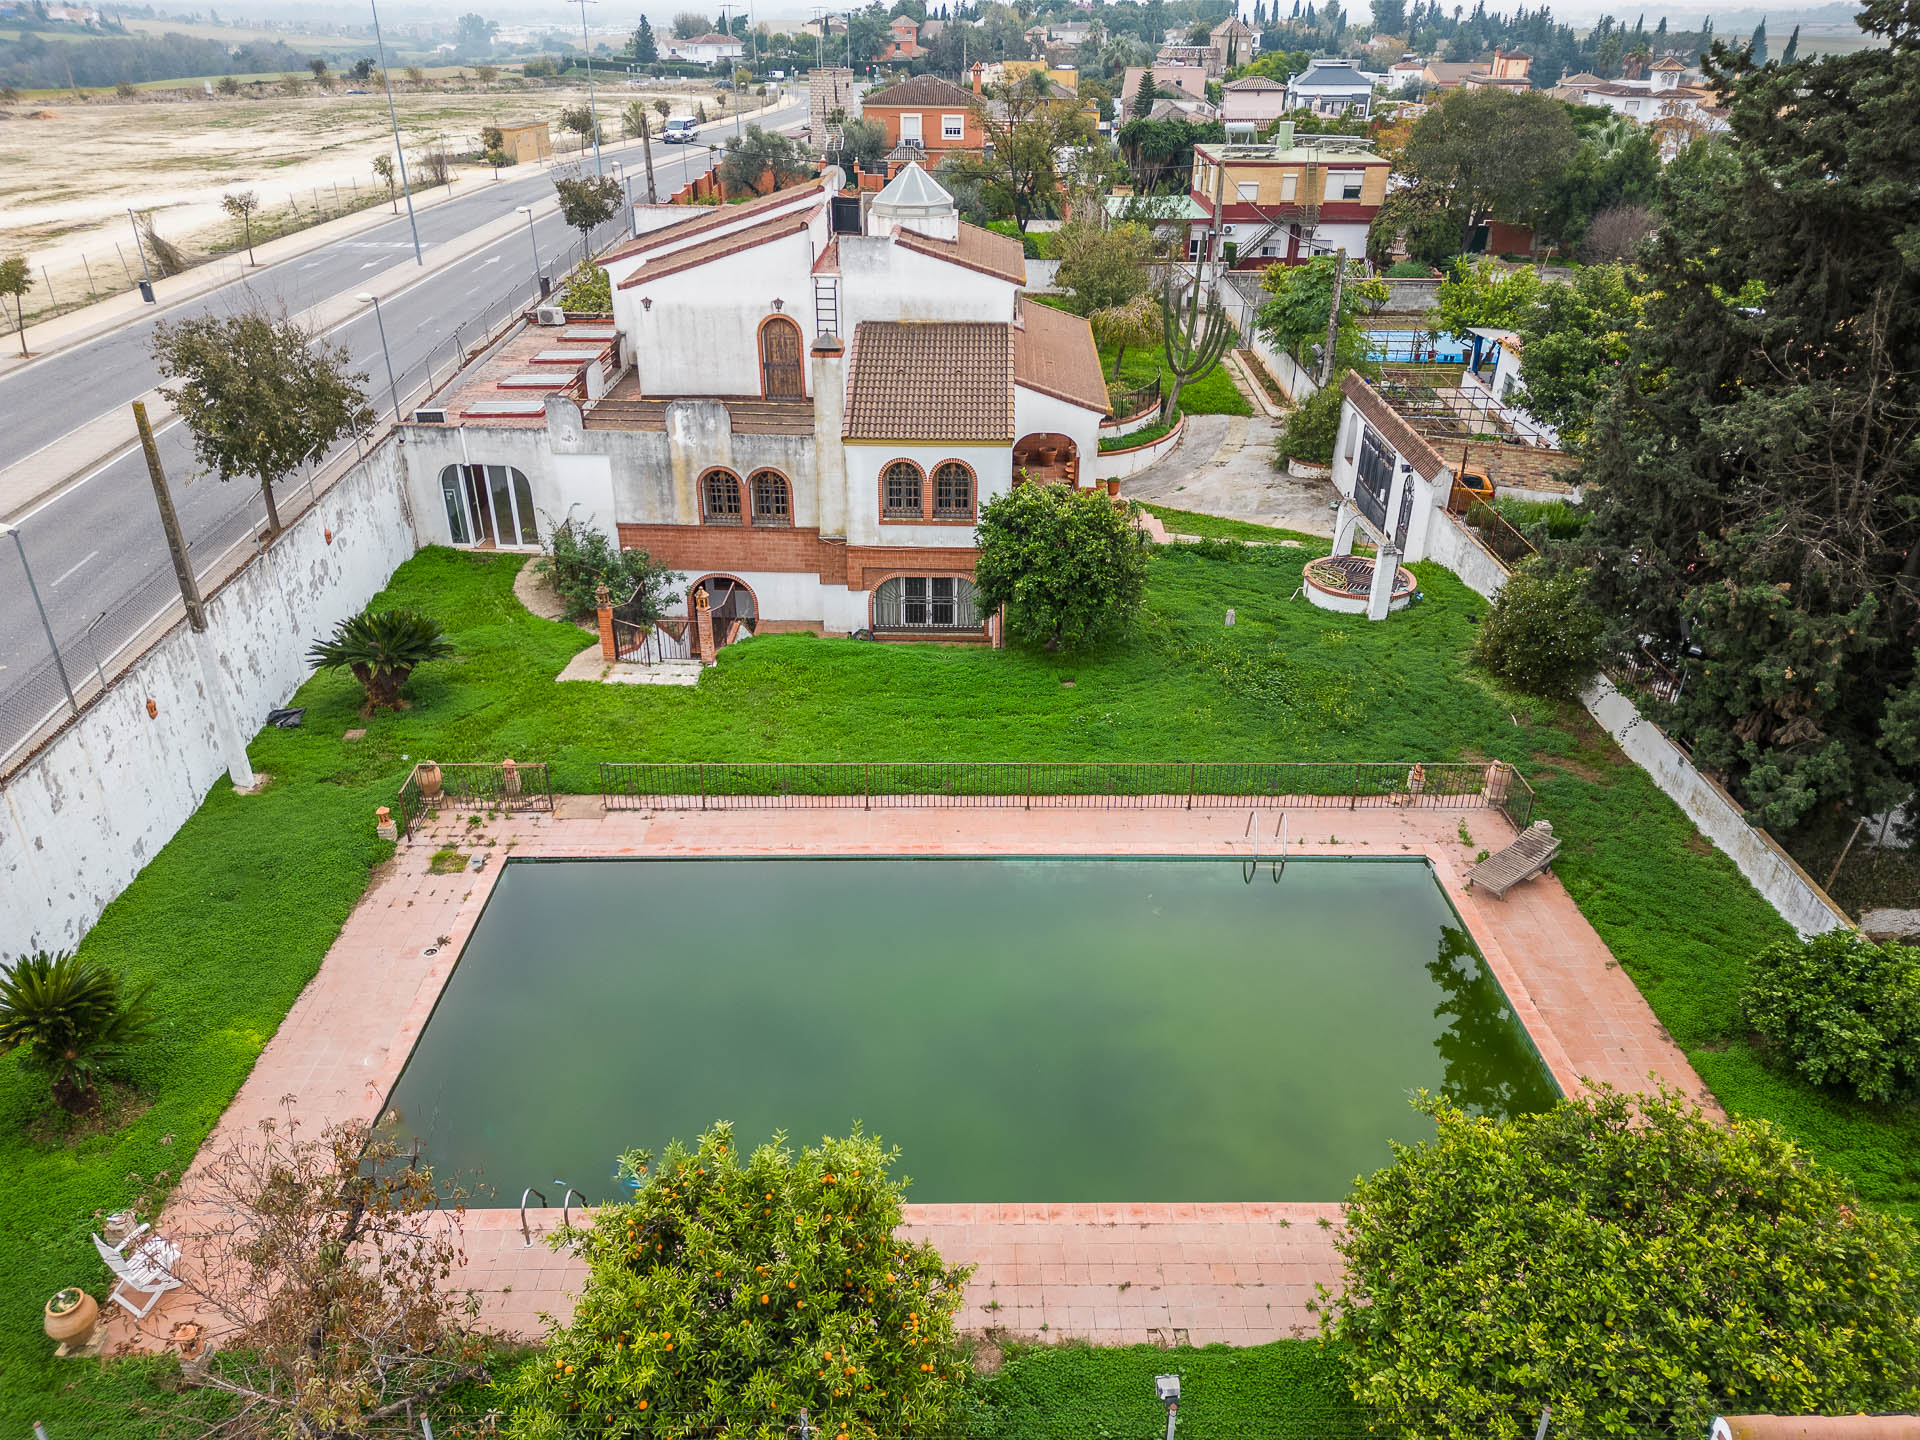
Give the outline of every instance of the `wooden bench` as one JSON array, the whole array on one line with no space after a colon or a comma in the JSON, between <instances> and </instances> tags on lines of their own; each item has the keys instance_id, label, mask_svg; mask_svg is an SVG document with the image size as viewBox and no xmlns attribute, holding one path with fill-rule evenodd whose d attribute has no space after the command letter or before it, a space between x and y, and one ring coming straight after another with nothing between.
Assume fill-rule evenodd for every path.
<instances>
[{"instance_id":1,"label":"wooden bench","mask_svg":"<svg viewBox=\"0 0 1920 1440\"><path fill-rule=\"evenodd\" d=\"M1512 844L1471 868L1465 877L1469 893L1478 885L1504 900L1509 889L1545 871L1556 856L1560 846L1548 821L1536 821Z\"/></svg>"}]
</instances>

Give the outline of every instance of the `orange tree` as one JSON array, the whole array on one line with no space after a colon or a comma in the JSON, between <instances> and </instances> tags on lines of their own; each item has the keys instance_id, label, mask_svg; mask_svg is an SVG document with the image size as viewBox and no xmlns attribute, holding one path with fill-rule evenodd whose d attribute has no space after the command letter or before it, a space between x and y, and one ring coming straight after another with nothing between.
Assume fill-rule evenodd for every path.
<instances>
[{"instance_id":1,"label":"orange tree","mask_svg":"<svg viewBox=\"0 0 1920 1440\"><path fill-rule=\"evenodd\" d=\"M887 1173L899 1154L860 1132L793 1153L780 1135L742 1161L729 1124L720 1123L689 1150L676 1140L654 1167L647 1151L623 1156L622 1172L639 1188L631 1202L602 1207L591 1228L555 1237L587 1259L590 1271L571 1324L553 1329L547 1347L506 1387L513 1434L531 1440L588 1435L606 1437L789 1436L806 1410L815 1434L845 1440L937 1432L959 1401L967 1376L952 1324L970 1268L949 1268L929 1244L908 1245L894 1235L902 1220L902 1186Z\"/></svg>"}]
</instances>

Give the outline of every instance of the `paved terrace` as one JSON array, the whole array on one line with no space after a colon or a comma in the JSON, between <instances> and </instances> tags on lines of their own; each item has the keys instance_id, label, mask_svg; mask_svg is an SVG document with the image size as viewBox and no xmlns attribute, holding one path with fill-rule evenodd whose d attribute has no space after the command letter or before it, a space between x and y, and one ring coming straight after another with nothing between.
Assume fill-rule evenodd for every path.
<instances>
[{"instance_id":1,"label":"paved terrace","mask_svg":"<svg viewBox=\"0 0 1920 1440\"><path fill-rule=\"evenodd\" d=\"M460 810L422 824L381 871L215 1131L210 1148L249 1132L290 1093L310 1135L334 1120L374 1120L481 913L505 857L835 856L947 854L1245 856L1246 801L1212 810L991 809L751 810L604 813L598 797L559 797L557 815L517 815L486 822L490 861L480 874L429 875L429 858L441 844L480 845ZM933 1241L949 1260L977 1265L958 1324L964 1329L1105 1343L1261 1343L1313 1330L1313 1287L1339 1285L1338 1204L1135 1204L909 1204L906 1233ZM1459 841L1460 809L1313 809L1291 854L1427 858L1563 1091L1580 1089L1582 1077L1638 1089L1651 1073L1712 1107L1704 1086L1558 881L1549 874L1515 889L1505 902L1465 892L1463 876L1475 853ZM539 1337L542 1313L566 1317L585 1268L571 1256L522 1242L517 1210L470 1211L465 1224L466 1282L480 1293L485 1321L511 1335ZM108 1345L161 1349L193 1303L176 1291L137 1328L116 1313ZM156 1228L177 1239L192 1235L193 1168ZM1513 834L1497 811L1470 812L1477 843L1499 849ZM559 1223L551 1211L534 1213L536 1226Z\"/></svg>"}]
</instances>

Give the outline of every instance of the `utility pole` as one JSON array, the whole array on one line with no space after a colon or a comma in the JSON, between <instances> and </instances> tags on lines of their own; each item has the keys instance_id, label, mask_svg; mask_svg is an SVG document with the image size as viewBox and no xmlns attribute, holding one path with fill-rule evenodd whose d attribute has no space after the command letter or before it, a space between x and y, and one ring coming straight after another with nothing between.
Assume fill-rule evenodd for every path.
<instances>
[{"instance_id":1,"label":"utility pole","mask_svg":"<svg viewBox=\"0 0 1920 1440\"><path fill-rule=\"evenodd\" d=\"M231 709L228 692L207 627L204 605L188 555L144 403L136 400L131 406L161 518L163 530L180 589L218 741L233 785L241 791L252 791L258 781L247 754L246 739Z\"/></svg>"},{"instance_id":2,"label":"utility pole","mask_svg":"<svg viewBox=\"0 0 1920 1440\"><path fill-rule=\"evenodd\" d=\"M423 267L424 261L406 169L406 165L397 118L397 112L393 98L390 69L385 55L376 2L369 0L376 34L377 53L388 104L402 191L405 195L410 228L417 264Z\"/></svg>"},{"instance_id":3,"label":"utility pole","mask_svg":"<svg viewBox=\"0 0 1920 1440\"><path fill-rule=\"evenodd\" d=\"M650 205L658 205L650 134L650 121L644 106L641 111L642 140L647 184L647 200Z\"/></svg>"},{"instance_id":4,"label":"utility pole","mask_svg":"<svg viewBox=\"0 0 1920 1440\"><path fill-rule=\"evenodd\" d=\"M1337 250L1327 335L1320 369L1319 382L1322 387L1329 382L1333 367L1338 328L1346 259L1346 251L1344 245Z\"/></svg>"},{"instance_id":5,"label":"utility pole","mask_svg":"<svg viewBox=\"0 0 1920 1440\"><path fill-rule=\"evenodd\" d=\"M593 80L591 43L587 26L586 7L588 3L597 3L597 0L580 0L583 37L589 93L590 119L593 129L595 176L599 179L603 174L596 100Z\"/></svg>"}]
</instances>

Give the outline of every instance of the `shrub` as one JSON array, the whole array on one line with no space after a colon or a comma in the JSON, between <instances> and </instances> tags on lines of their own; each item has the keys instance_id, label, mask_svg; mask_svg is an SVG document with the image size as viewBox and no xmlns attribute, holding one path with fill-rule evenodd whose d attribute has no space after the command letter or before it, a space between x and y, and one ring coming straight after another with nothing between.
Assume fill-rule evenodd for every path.
<instances>
[{"instance_id":1,"label":"shrub","mask_svg":"<svg viewBox=\"0 0 1920 1440\"><path fill-rule=\"evenodd\" d=\"M349 670L362 685L368 699L362 713L370 714L375 708L407 709L407 702L399 696L415 669L426 662L451 656L455 651L438 621L419 611L403 607L380 612L370 611L342 620L328 639L314 643L308 657L320 668Z\"/></svg>"},{"instance_id":2,"label":"shrub","mask_svg":"<svg viewBox=\"0 0 1920 1440\"><path fill-rule=\"evenodd\" d=\"M1431 266L1418 261L1406 260L1394 264L1385 271L1385 277L1390 279L1413 278L1433 278L1436 273Z\"/></svg>"},{"instance_id":3,"label":"shrub","mask_svg":"<svg viewBox=\"0 0 1920 1440\"><path fill-rule=\"evenodd\" d=\"M1756 955L1741 1002L1745 1019L1804 1076L1816 1085L1846 1085L1863 1100L1884 1101L1920 1094L1920 949L1894 943L1877 945L1850 931L1832 931L1804 941L1782 941Z\"/></svg>"},{"instance_id":4,"label":"shrub","mask_svg":"<svg viewBox=\"0 0 1920 1440\"><path fill-rule=\"evenodd\" d=\"M1813 1163L1766 1121L1717 1125L1673 1091L1627 1096L1602 1086L1544 1112L1497 1121L1423 1098L1439 1129L1434 1141L1395 1148L1393 1164L1356 1184L1337 1244L1347 1263L1347 1289L1322 1310L1322 1331L1345 1342L1350 1384L1375 1429L1445 1437L1512 1437L1530 1431L1543 1403L1552 1402L1554 1433L1582 1437L1704 1434L1716 1413L1827 1414L1906 1409L1914 1402L1920 1363L1920 1290L1910 1221L1863 1206L1847 1181Z\"/></svg>"},{"instance_id":5,"label":"shrub","mask_svg":"<svg viewBox=\"0 0 1920 1440\"><path fill-rule=\"evenodd\" d=\"M525 1440L559 1440L621 1420L608 1434L766 1436L792 1431L805 1408L819 1435L871 1437L939 1433L968 1380L952 1324L969 1270L948 1268L930 1244L904 1244L894 1233L902 1218L902 1188L887 1173L898 1154L859 1132L793 1153L779 1136L741 1163L729 1124L719 1124L690 1151L675 1141L653 1175L644 1150L622 1156L622 1171L641 1186L631 1203L602 1206L591 1230L554 1237L577 1245L589 1268L571 1323L553 1330L544 1353L505 1387L512 1434Z\"/></svg>"},{"instance_id":6,"label":"shrub","mask_svg":"<svg viewBox=\"0 0 1920 1440\"><path fill-rule=\"evenodd\" d=\"M1276 445L1276 458L1281 465L1293 459L1308 464L1327 465L1331 463L1336 442L1343 398L1341 383L1344 372L1336 372L1329 382L1305 400L1297 404L1290 413Z\"/></svg>"},{"instance_id":7,"label":"shrub","mask_svg":"<svg viewBox=\"0 0 1920 1440\"><path fill-rule=\"evenodd\" d=\"M46 1074L56 1103L71 1113L85 1112L98 1106L96 1080L99 1070L153 1035L152 1014L146 1001L151 985L129 998L123 996L119 978L106 968L68 953L55 956L43 951L19 958L9 970L0 971L0 1055L23 1049L25 1064Z\"/></svg>"},{"instance_id":8,"label":"shrub","mask_svg":"<svg viewBox=\"0 0 1920 1440\"><path fill-rule=\"evenodd\" d=\"M1552 501L1527 500L1498 496L1493 503L1494 510L1538 549L1544 549L1548 543L1570 541L1583 534L1591 513L1581 506Z\"/></svg>"},{"instance_id":9,"label":"shrub","mask_svg":"<svg viewBox=\"0 0 1920 1440\"><path fill-rule=\"evenodd\" d=\"M560 300L564 310L575 312L610 313L612 309L609 273L586 259L567 277L562 289Z\"/></svg>"},{"instance_id":10,"label":"shrub","mask_svg":"<svg viewBox=\"0 0 1920 1440\"><path fill-rule=\"evenodd\" d=\"M977 529L976 598L983 614L1005 605L1009 633L1019 639L1045 643L1050 650L1082 645L1130 626L1144 592L1148 560L1145 533L1134 525L1129 507L1115 504L1105 493L1028 482L991 501L982 509Z\"/></svg>"},{"instance_id":11,"label":"shrub","mask_svg":"<svg viewBox=\"0 0 1920 1440\"><path fill-rule=\"evenodd\" d=\"M1569 569L1553 570L1536 559L1527 561L1508 578L1480 627L1475 656L1488 670L1529 693L1556 698L1575 694L1598 667L1603 618L1587 599L1583 574Z\"/></svg>"},{"instance_id":12,"label":"shrub","mask_svg":"<svg viewBox=\"0 0 1920 1440\"><path fill-rule=\"evenodd\" d=\"M544 557L534 563L566 605L569 618L578 618L597 611L597 588L606 584L614 604L628 608L628 618L651 625L677 596L668 592L682 577L653 561L647 551L618 548L604 532L570 521L553 528Z\"/></svg>"}]
</instances>

